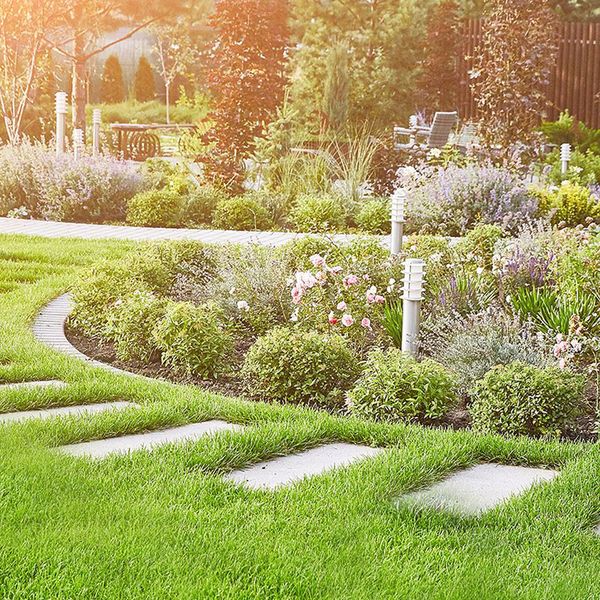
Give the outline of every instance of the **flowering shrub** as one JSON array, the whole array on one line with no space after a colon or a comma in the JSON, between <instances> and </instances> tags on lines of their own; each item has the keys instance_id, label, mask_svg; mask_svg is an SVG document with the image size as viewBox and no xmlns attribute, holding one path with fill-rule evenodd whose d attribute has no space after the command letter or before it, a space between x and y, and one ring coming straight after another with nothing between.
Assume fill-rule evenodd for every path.
<instances>
[{"instance_id":1,"label":"flowering shrub","mask_svg":"<svg viewBox=\"0 0 600 600\"><path fill-rule=\"evenodd\" d=\"M341 336L302 331L294 328L276 328L257 340L247 354L242 372L248 393L259 400L311 404L320 406L337 407L341 406L343 399L343 392L353 384L359 373L359 364L358 359Z\"/></svg>"},{"instance_id":2,"label":"flowering shrub","mask_svg":"<svg viewBox=\"0 0 600 600\"><path fill-rule=\"evenodd\" d=\"M0 212L5 214L14 209L21 209L21 215L35 218L84 222L99 222L124 220L127 200L146 187L143 176L127 163L106 157L83 157L76 161L69 153L57 157L53 151L43 146L24 142L17 146L0 146Z\"/></svg>"},{"instance_id":3,"label":"flowering shrub","mask_svg":"<svg viewBox=\"0 0 600 600\"><path fill-rule=\"evenodd\" d=\"M453 376L442 366L429 359L419 362L396 349L391 349L386 352L375 350L369 355L363 374L354 387L347 395L347 407L353 415L389 421L413 421L419 419L437 419L443 417L455 401Z\"/></svg>"},{"instance_id":4,"label":"flowering shrub","mask_svg":"<svg viewBox=\"0 0 600 600\"><path fill-rule=\"evenodd\" d=\"M501 433L507 435L559 436L569 422L580 412L584 382L583 377L555 367L539 368L518 362L505 366L499 366L489 371L483 379L476 384L470 409L474 430L483 433Z\"/></svg>"},{"instance_id":5,"label":"flowering shrub","mask_svg":"<svg viewBox=\"0 0 600 600\"><path fill-rule=\"evenodd\" d=\"M469 164L465 166L450 165L445 168L428 166L418 170L411 168L401 170L399 184L409 189L408 224L411 231L449 235L462 235L479 222L499 225L506 231L514 232L525 223L529 222L537 215L538 201L516 175L505 169L486 164L482 165Z\"/></svg>"}]
</instances>

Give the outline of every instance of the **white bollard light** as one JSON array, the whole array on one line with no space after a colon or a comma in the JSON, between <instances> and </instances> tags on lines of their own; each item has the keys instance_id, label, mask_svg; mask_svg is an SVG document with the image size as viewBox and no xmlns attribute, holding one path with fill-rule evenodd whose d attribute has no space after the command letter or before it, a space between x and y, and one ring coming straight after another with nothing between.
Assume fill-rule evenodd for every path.
<instances>
[{"instance_id":1,"label":"white bollard light","mask_svg":"<svg viewBox=\"0 0 600 600\"><path fill-rule=\"evenodd\" d=\"M93 125L93 156L98 156L100 149L100 137L101 115L101 109L94 109L92 121Z\"/></svg>"},{"instance_id":2,"label":"white bollard light","mask_svg":"<svg viewBox=\"0 0 600 600\"><path fill-rule=\"evenodd\" d=\"M73 130L73 147L74 157L77 161L81 156L83 152L84 146L84 137L83 130L77 128Z\"/></svg>"},{"instance_id":3,"label":"white bollard light","mask_svg":"<svg viewBox=\"0 0 600 600\"><path fill-rule=\"evenodd\" d=\"M561 174L565 175L567 173L570 160L571 160L571 146L567 143L563 143L560 148L561 170Z\"/></svg>"},{"instance_id":4,"label":"white bollard light","mask_svg":"<svg viewBox=\"0 0 600 600\"><path fill-rule=\"evenodd\" d=\"M403 188L397 188L393 194L391 200L391 242L390 251L392 255L398 255L401 251L403 238L405 218L405 212L407 195L407 191Z\"/></svg>"},{"instance_id":5,"label":"white bollard light","mask_svg":"<svg viewBox=\"0 0 600 600\"><path fill-rule=\"evenodd\" d=\"M402 351L412 356L416 356L418 351L418 338L420 325L421 311L425 273L425 262L420 259L406 259L404 266L403 307Z\"/></svg>"},{"instance_id":6,"label":"white bollard light","mask_svg":"<svg viewBox=\"0 0 600 600\"><path fill-rule=\"evenodd\" d=\"M410 115L409 120L409 128L414 130L417 128L418 124L418 119L417 115ZM416 133L412 133L409 139L409 143L414 146L416 143Z\"/></svg>"},{"instance_id":7,"label":"white bollard light","mask_svg":"<svg viewBox=\"0 0 600 600\"><path fill-rule=\"evenodd\" d=\"M63 154L65 150L65 131L67 107L67 94L64 92L57 92L55 96L56 108L56 154L59 155Z\"/></svg>"}]
</instances>

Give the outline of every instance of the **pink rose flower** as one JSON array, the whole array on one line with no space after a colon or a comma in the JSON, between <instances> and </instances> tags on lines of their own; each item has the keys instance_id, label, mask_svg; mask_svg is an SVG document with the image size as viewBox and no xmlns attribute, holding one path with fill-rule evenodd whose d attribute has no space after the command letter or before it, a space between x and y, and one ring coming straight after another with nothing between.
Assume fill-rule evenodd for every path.
<instances>
[{"instance_id":1,"label":"pink rose flower","mask_svg":"<svg viewBox=\"0 0 600 600\"><path fill-rule=\"evenodd\" d=\"M301 301L303 294L304 293L302 288L296 285L291 289L292 300L294 304L299 304Z\"/></svg>"},{"instance_id":2,"label":"pink rose flower","mask_svg":"<svg viewBox=\"0 0 600 600\"><path fill-rule=\"evenodd\" d=\"M345 327L349 327L354 324L354 320L352 316L349 314L344 314L341 321L342 323Z\"/></svg>"},{"instance_id":3,"label":"pink rose flower","mask_svg":"<svg viewBox=\"0 0 600 600\"><path fill-rule=\"evenodd\" d=\"M337 304L337 310L343 311L345 310L347 306L345 302L343 301L342 301Z\"/></svg>"},{"instance_id":4,"label":"pink rose flower","mask_svg":"<svg viewBox=\"0 0 600 600\"><path fill-rule=\"evenodd\" d=\"M371 330L372 328L370 319L365 317L361 321L361 326L366 329Z\"/></svg>"},{"instance_id":5,"label":"pink rose flower","mask_svg":"<svg viewBox=\"0 0 600 600\"><path fill-rule=\"evenodd\" d=\"M343 285L347 288L352 287L350 286L355 285L359 282L359 278L355 275L351 274L343 278Z\"/></svg>"},{"instance_id":6,"label":"pink rose flower","mask_svg":"<svg viewBox=\"0 0 600 600\"><path fill-rule=\"evenodd\" d=\"M322 267L326 266L326 263L325 258L318 254L313 254L309 259L313 265L313 266L318 267Z\"/></svg>"},{"instance_id":7,"label":"pink rose flower","mask_svg":"<svg viewBox=\"0 0 600 600\"><path fill-rule=\"evenodd\" d=\"M374 302L380 304L381 304L385 303L385 299L384 297L380 295L376 295L374 299Z\"/></svg>"}]
</instances>

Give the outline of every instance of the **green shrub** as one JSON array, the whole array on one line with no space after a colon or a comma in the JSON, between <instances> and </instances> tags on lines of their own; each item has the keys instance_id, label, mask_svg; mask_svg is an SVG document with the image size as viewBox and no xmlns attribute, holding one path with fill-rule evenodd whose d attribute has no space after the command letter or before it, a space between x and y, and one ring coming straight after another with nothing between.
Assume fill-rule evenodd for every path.
<instances>
[{"instance_id":1,"label":"green shrub","mask_svg":"<svg viewBox=\"0 0 600 600\"><path fill-rule=\"evenodd\" d=\"M540 213L551 213L551 223L556 224L563 223L570 227L586 223L586 219L600 220L600 204L597 198L593 196L588 188L576 183L565 182L555 190L542 190L538 192L540 199Z\"/></svg>"},{"instance_id":2,"label":"green shrub","mask_svg":"<svg viewBox=\"0 0 600 600\"><path fill-rule=\"evenodd\" d=\"M175 227L180 224L184 207L184 197L172 191L166 190L153 190L135 195L129 202L126 219L129 224L137 226L160 227Z\"/></svg>"},{"instance_id":3,"label":"green shrub","mask_svg":"<svg viewBox=\"0 0 600 600\"><path fill-rule=\"evenodd\" d=\"M572 153L568 168L567 173L563 175L562 168L562 162L560 156L560 149L557 149L548 155L546 161L550 166L550 170L547 176L550 182L559 185L565 180L584 186L597 184L600 180L600 155L589 150L585 152L575 149Z\"/></svg>"},{"instance_id":4,"label":"green shrub","mask_svg":"<svg viewBox=\"0 0 600 600\"><path fill-rule=\"evenodd\" d=\"M463 237L457 245L456 250L465 257L473 256L480 265L488 269L492 267L495 246L497 241L505 236L501 227L490 224L478 224Z\"/></svg>"},{"instance_id":5,"label":"green shrub","mask_svg":"<svg viewBox=\"0 0 600 600\"><path fill-rule=\"evenodd\" d=\"M328 195L311 195L307 194L298 197L293 207L289 217L296 230L306 232L327 232L345 229L346 217L346 213L342 201L339 197Z\"/></svg>"},{"instance_id":6,"label":"green shrub","mask_svg":"<svg viewBox=\"0 0 600 600\"><path fill-rule=\"evenodd\" d=\"M584 383L583 377L555 367L539 368L518 362L505 366L498 366L487 373L483 379L476 384L470 410L474 430L481 433L498 433L509 435L558 436L580 410Z\"/></svg>"},{"instance_id":7,"label":"green shrub","mask_svg":"<svg viewBox=\"0 0 600 600\"><path fill-rule=\"evenodd\" d=\"M347 404L352 414L363 417L389 421L413 421L419 419L437 419L443 417L455 402L454 383L453 377L444 367L429 359L420 362L394 348L386 351L377 349L371 352L367 360L362 376L354 387L348 394Z\"/></svg>"},{"instance_id":8,"label":"green shrub","mask_svg":"<svg viewBox=\"0 0 600 600\"><path fill-rule=\"evenodd\" d=\"M391 230L391 214L390 201L386 198L371 198L362 202L355 218L356 223L361 230L374 235L381 234L388 234Z\"/></svg>"},{"instance_id":9,"label":"green shrub","mask_svg":"<svg viewBox=\"0 0 600 600\"><path fill-rule=\"evenodd\" d=\"M224 190L211 185L204 185L191 191L186 199L183 217L183 222L187 225L193 226L211 223L217 205L222 201L227 200L228 196Z\"/></svg>"},{"instance_id":10,"label":"green shrub","mask_svg":"<svg viewBox=\"0 0 600 600\"><path fill-rule=\"evenodd\" d=\"M165 305L165 301L157 298L152 292L136 291L125 296L112 305L107 320L107 336L114 344L117 358L124 360L149 361L157 349L152 336L153 331L157 323L163 315Z\"/></svg>"},{"instance_id":11,"label":"green shrub","mask_svg":"<svg viewBox=\"0 0 600 600\"><path fill-rule=\"evenodd\" d=\"M224 369L224 362L233 349L233 341L230 334L224 330L222 322L222 311L215 305L209 303L197 306L188 302L170 302L165 306L163 318L156 324L153 333L154 342L160 351L163 364L180 373L207 378L213 377Z\"/></svg>"},{"instance_id":12,"label":"green shrub","mask_svg":"<svg viewBox=\"0 0 600 600\"><path fill-rule=\"evenodd\" d=\"M343 398L343 392L351 386L359 373L359 361L341 336L329 335L289 328L275 328L255 342L247 354L242 373L249 394L260 400L294 403L306 403L329 407L340 406Z\"/></svg>"},{"instance_id":13,"label":"green shrub","mask_svg":"<svg viewBox=\"0 0 600 600\"><path fill-rule=\"evenodd\" d=\"M216 228L232 230L265 230L270 228L272 224L267 210L252 193L239 196L236 196L220 200L215 208L213 218L213 224Z\"/></svg>"}]
</instances>

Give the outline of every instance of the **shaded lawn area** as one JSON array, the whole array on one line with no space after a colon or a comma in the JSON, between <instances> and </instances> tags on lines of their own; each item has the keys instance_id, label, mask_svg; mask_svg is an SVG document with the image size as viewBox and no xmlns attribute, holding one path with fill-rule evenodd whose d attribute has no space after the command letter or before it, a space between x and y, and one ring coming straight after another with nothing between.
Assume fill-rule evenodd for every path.
<instances>
[{"instance_id":1,"label":"shaded lawn area","mask_svg":"<svg viewBox=\"0 0 600 600\"><path fill-rule=\"evenodd\" d=\"M41 599L290 598L600 598L600 539L591 529L600 519L600 446L515 439L344 419L306 409L246 402L183 386L116 375L60 355L35 342L29 327L42 305L66 290L94 261L126 252L132 243L48 240L0 235L0 380L7 382L37 379L62 379L70 384L66 389L0 390L0 411L118 400L136 401L142 408L84 418L68 418L0 427L0 597ZM561 476L476 519L393 507L392 499L401 493L425 485L456 469L485 461L559 467ZM387 447L388 451L371 460L273 492L249 491L221 481L220 474L244 465L330 441L347 441ZM204 420L222 419L247 426L242 433L222 433L193 443L94 462L56 454L54 446Z\"/></svg>"}]
</instances>

